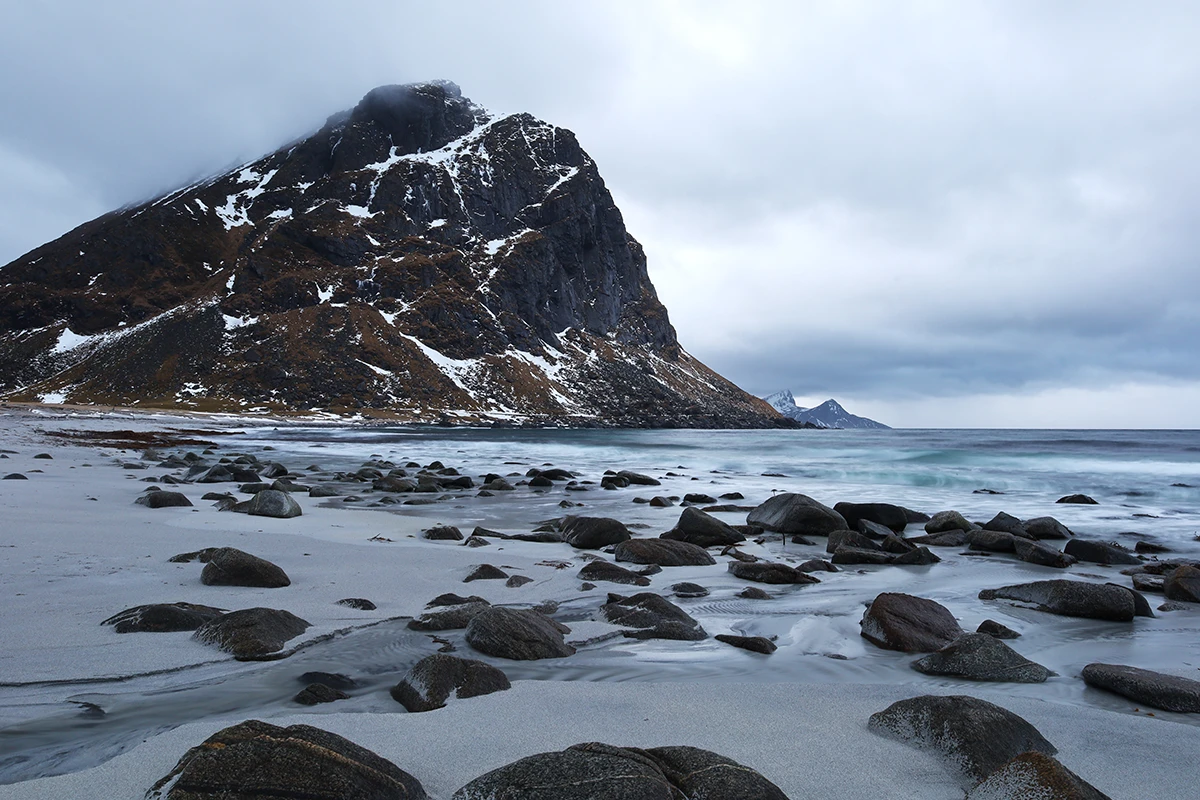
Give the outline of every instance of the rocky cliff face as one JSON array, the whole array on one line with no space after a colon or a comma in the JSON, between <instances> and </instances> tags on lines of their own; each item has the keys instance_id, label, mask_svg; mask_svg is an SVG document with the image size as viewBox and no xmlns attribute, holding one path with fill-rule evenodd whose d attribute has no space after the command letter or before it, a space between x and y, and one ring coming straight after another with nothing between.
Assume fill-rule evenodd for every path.
<instances>
[{"instance_id":1,"label":"rocky cliff face","mask_svg":"<svg viewBox=\"0 0 1200 800\"><path fill-rule=\"evenodd\" d=\"M8 398L198 409L363 412L416 421L450 420L654 426L759 426L781 424L775 410L721 378L683 350L648 277L643 251L628 233L596 166L569 132L523 114L495 118L465 98L453 83L377 87L349 112L333 116L317 133L240 168L141 205L107 214L4 266L0 274L0 394Z\"/></svg>"}]
</instances>

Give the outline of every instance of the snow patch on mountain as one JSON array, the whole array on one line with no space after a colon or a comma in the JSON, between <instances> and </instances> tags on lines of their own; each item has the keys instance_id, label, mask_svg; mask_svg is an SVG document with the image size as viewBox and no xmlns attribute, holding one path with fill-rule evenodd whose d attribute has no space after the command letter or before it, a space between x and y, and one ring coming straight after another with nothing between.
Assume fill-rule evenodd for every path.
<instances>
[{"instance_id":1,"label":"snow patch on mountain","mask_svg":"<svg viewBox=\"0 0 1200 800\"><path fill-rule=\"evenodd\" d=\"M838 429L890 429L890 427L876 421L849 413L834 399L830 399L817 406L810 408L799 407L795 402L794 397L789 390L781 390L762 398L783 415L798 422L811 424L819 428Z\"/></svg>"}]
</instances>

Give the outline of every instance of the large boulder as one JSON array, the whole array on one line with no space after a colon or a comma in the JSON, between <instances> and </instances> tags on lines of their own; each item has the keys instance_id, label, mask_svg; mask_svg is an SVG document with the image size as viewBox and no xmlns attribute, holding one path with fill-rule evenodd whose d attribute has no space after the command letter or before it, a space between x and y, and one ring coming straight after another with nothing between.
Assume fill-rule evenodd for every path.
<instances>
[{"instance_id":1,"label":"large boulder","mask_svg":"<svg viewBox=\"0 0 1200 800\"><path fill-rule=\"evenodd\" d=\"M739 543L745 540L744 535L726 523L695 507L685 507L674 529L661 535L665 539L683 541L700 547L725 546Z\"/></svg>"},{"instance_id":2,"label":"large boulder","mask_svg":"<svg viewBox=\"0 0 1200 800\"><path fill-rule=\"evenodd\" d=\"M608 561L598 560L587 563L576 576L583 581L596 582L610 582L628 585L643 586L650 586L650 580L644 576ZM622 543L618 548L622 546L629 543Z\"/></svg>"},{"instance_id":3,"label":"large boulder","mask_svg":"<svg viewBox=\"0 0 1200 800\"><path fill-rule=\"evenodd\" d=\"M795 493L782 493L774 496L758 506L748 514L747 523L765 530L787 534L816 535L826 535L832 531L848 529L846 520L836 511L803 494Z\"/></svg>"},{"instance_id":4,"label":"large boulder","mask_svg":"<svg viewBox=\"0 0 1200 800\"><path fill-rule=\"evenodd\" d=\"M956 531L969 532L980 528L966 519L961 513L953 510L948 510L936 513L926 522L924 527L927 533L934 534Z\"/></svg>"},{"instance_id":5,"label":"large boulder","mask_svg":"<svg viewBox=\"0 0 1200 800\"><path fill-rule=\"evenodd\" d=\"M248 501L247 513L251 515L278 518L290 518L302 515L302 509L289 493L275 489L267 489L257 493Z\"/></svg>"},{"instance_id":6,"label":"large boulder","mask_svg":"<svg viewBox=\"0 0 1200 800\"><path fill-rule=\"evenodd\" d=\"M617 561L642 564L652 564L665 567L670 566L703 566L716 564L715 560L703 547L684 541L661 538L656 539L630 539L620 543L615 547L614 556Z\"/></svg>"},{"instance_id":7,"label":"large boulder","mask_svg":"<svg viewBox=\"0 0 1200 800\"><path fill-rule=\"evenodd\" d=\"M646 749L622 748L600 743L587 743L572 746L563 751L543 753L524 758L480 776L457 791L451 800L658 800L677 800L684 797L696 800L722 800L727 797L742 800L788 800L782 791L755 770L712 752L691 747L662 747Z\"/></svg>"},{"instance_id":8,"label":"large boulder","mask_svg":"<svg viewBox=\"0 0 1200 800\"><path fill-rule=\"evenodd\" d=\"M1114 692L1141 704L1168 711L1186 713L1200 713L1200 681L1128 666L1098 663L1093 663L1083 667L1082 677L1089 686Z\"/></svg>"},{"instance_id":9,"label":"large boulder","mask_svg":"<svg viewBox=\"0 0 1200 800\"><path fill-rule=\"evenodd\" d=\"M628 484L648 486L657 486L662 483L658 480L645 475L627 470L621 470L616 473L617 477L624 479Z\"/></svg>"},{"instance_id":10,"label":"large boulder","mask_svg":"<svg viewBox=\"0 0 1200 800\"><path fill-rule=\"evenodd\" d=\"M844 546L868 550L883 551L882 546L865 534L851 530L842 530L829 532L826 553L835 554L839 547Z\"/></svg>"},{"instance_id":11,"label":"large boulder","mask_svg":"<svg viewBox=\"0 0 1200 800\"><path fill-rule=\"evenodd\" d=\"M944 758L947 766L961 773L964 784L972 785L987 777L1012 758L1032 750L1053 756L1058 750L1023 718L995 704L969 696L937 696L925 695L897 702L868 718L868 728L878 734L901 740L921 749L934 750Z\"/></svg>"},{"instance_id":12,"label":"large boulder","mask_svg":"<svg viewBox=\"0 0 1200 800\"><path fill-rule=\"evenodd\" d=\"M897 533L902 532L908 524L908 512L902 507L886 503L860 503L838 502L832 509L841 515L850 528L857 529L860 520L866 520L888 528Z\"/></svg>"},{"instance_id":13,"label":"large boulder","mask_svg":"<svg viewBox=\"0 0 1200 800\"><path fill-rule=\"evenodd\" d=\"M563 634L571 632L569 628L533 610L498 607L489 607L473 617L467 627L465 637L470 646L484 654L514 660L535 660L547 658L560 658L575 654L575 648L565 643Z\"/></svg>"},{"instance_id":14,"label":"large boulder","mask_svg":"<svg viewBox=\"0 0 1200 800\"><path fill-rule=\"evenodd\" d=\"M1014 537L1013 541L1015 554L1020 560L1037 565L1063 569L1070 566L1076 562L1074 557L1041 542L1022 538Z\"/></svg>"},{"instance_id":15,"label":"large boulder","mask_svg":"<svg viewBox=\"0 0 1200 800\"><path fill-rule=\"evenodd\" d=\"M152 604L133 607L120 612L102 621L101 625L112 625L117 633L142 632L167 632L194 631L202 625L223 615L226 611L222 609L183 602L166 604Z\"/></svg>"},{"instance_id":16,"label":"large boulder","mask_svg":"<svg viewBox=\"0 0 1200 800\"><path fill-rule=\"evenodd\" d=\"M207 562L201 573L201 580L204 585L225 586L240 586L264 588L277 588L289 586L290 580L284 571L273 563L235 548L224 547L213 550L209 553Z\"/></svg>"},{"instance_id":17,"label":"large boulder","mask_svg":"<svg viewBox=\"0 0 1200 800\"><path fill-rule=\"evenodd\" d=\"M338 735L305 724L283 728L253 719L221 730L184 754L172 771L147 792L147 797L168 800L260 800L267 797L283 800L422 800L427 797L419 781L382 757Z\"/></svg>"},{"instance_id":18,"label":"large boulder","mask_svg":"<svg viewBox=\"0 0 1200 800\"><path fill-rule=\"evenodd\" d=\"M755 582L769 584L806 584L819 583L819 580L803 571L782 563L757 561L753 562L746 562L735 560L729 563L728 571L736 577Z\"/></svg>"},{"instance_id":19,"label":"large boulder","mask_svg":"<svg viewBox=\"0 0 1200 800\"><path fill-rule=\"evenodd\" d=\"M982 600L1004 599L1033 604L1040 610L1058 615L1116 621L1131 621L1138 613L1138 603L1132 590L1112 584L1096 584L1079 581L1056 579L982 590L978 596Z\"/></svg>"},{"instance_id":20,"label":"large boulder","mask_svg":"<svg viewBox=\"0 0 1200 800\"><path fill-rule=\"evenodd\" d=\"M984 633L967 633L940 650L913 662L911 667L920 672L932 675L950 676L979 681L1034 683L1044 682L1051 674L1048 669L1025 658L999 639Z\"/></svg>"},{"instance_id":21,"label":"large boulder","mask_svg":"<svg viewBox=\"0 0 1200 800\"><path fill-rule=\"evenodd\" d=\"M964 632L947 608L934 601L902 593L880 593L866 610L860 623L860 635L881 648L906 652L932 652L945 647Z\"/></svg>"},{"instance_id":22,"label":"large boulder","mask_svg":"<svg viewBox=\"0 0 1200 800\"><path fill-rule=\"evenodd\" d=\"M559 530L563 541L578 549L598 549L630 539L631 534L627 527L619 521L611 518L578 516L568 516L562 519Z\"/></svg>"},{"instance_id":23,"label":"large boulder","mask_svg":"<svg viewBox=\"0 0 1200 800\"><path fill-rule=\"evenodd\" d=\"M192 636L196 640L214 646L239 658L250 659L276 653L290 640L303 633L310 626L308 622L285 610L257 607L227 613L202 625Z\"/></svg>"},{"instance_id":24,"label":"large boulder","mask_svg":"<svg viewBox=\"0 0 1200 800\"><path fill-rule=\"evenodd\" d=\"M511 688L511 684L502 670L478 660L464 659L440 653L428 656L414 665L390 691L391 696L410 712L424 712L444 707L451 696L462 699L480 696Z\"/></svg>"},{"instance_id":25,"label":"large boulder","mask_svg":"<svg viewBox=\"0 0 1200 800\"><path fill-rule=\"evenodd\" d=\"M1081 561L1109 565L1137 565L1143 562L1135 555L1124 548L1114 544L1077 538L1071 538L1064 547L1063 551Z\"/></svg>"},{"instance_id":26,"label":"large boulder","mask_svg":"<svg viewBox=\"0 0 1200 800\"><path fill-rule=\"evenodd\" d=\"M412 630L425 631L433 631L465 629L477 615L490 608L490 604L481 598L476 600L438 607L433 610L426 612L408 622L407 627Z\"/></svg>"},{"instance_id":27,"label":"large boulder","mask_svg":"<svg viewBox=\"0 0 1200 800\"><path fill-rule=\"evenodd\" d=\"M134 503L153 509L169 507L192 507L192 502L181 492L159 490L147 492L136 499Z\"/></svg>"},{"instance_id":28,"label":"large boulder","mask_svg":"<svg viewBox=\"0 0 1200 800\"><path fill-rule=\"evenodd\" d=\"M1051 756L1037 751L1030 751L1016 756L998 768L981 783L969 791L965 800L1034 800L1041 798L1048 800L1110 800L1110 798L1080 778Z\"/></svg>"},{"instance_id":29,"label":"large boulder","mask_svg":"<svg viewBox=\"0 0 1200 800\"><path fill-rule=\"evenodd\" d=\"M1029 537L1025 526L1020 519L1002 511L995 515L992 519L981 526L985 530L1008 533L1014 536L1023 537Z\"/></svg>"},{"instance_id":30,"label":"large boulder","mask_svg":"<svg viewBox=\"0 0 1200 800\"><path fill-rule=\"evenodd\" d=\"M978 551L1005 552L1015 552L1014 534L984 529L983 530L973 531L966 534L970 549Z\"/></svg>"},{"instance_id":31,"label":"large boulder","mask_svg":"<svg viewBox=\"0 0 1200 800\"><path fill-rule=\"evenodd\" d=\"M1068 528L1053 517L1044 516L1023 521L1024 527L1027 534L1032 537L1039 540L1054 539L1068 539L1074 535Z\"/></svg>"},{"instance_id":32,"label":"large boulder","mask_svg":"<svg viewBox=\"0 0 1200 800\"><path fill-rule=\"evenodd\" d=\"M642 592L629 597L609 593L606 603L600 607L601 613L608 622L632 629L623 632L626 637L639 639L666 639L695 641L707 638L707 634L697 621L677 606L659 595L649 592Z\"/></svg>"},{"instance_id":33,"label":"large boulder","mask_svg":"<svg viewBox=\"0 0 1200 800\"><path fill-rule=\"evenodd\" d=\"M1200 603L1200 568L1183 564L1165 575L1163 583L1163 591L1167 599L1196 603Z\"/></svg>"}]
</instances>

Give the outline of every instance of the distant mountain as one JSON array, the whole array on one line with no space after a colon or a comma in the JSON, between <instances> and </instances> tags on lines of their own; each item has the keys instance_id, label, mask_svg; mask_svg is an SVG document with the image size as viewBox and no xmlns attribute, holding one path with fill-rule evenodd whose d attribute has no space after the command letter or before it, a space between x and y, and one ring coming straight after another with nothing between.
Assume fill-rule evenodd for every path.
<instances>
[{"instance_id":1,"label":"distant mountain","mask_svg":"<svg viewBox=\"0 0 1200 800\"><path fill-rule=\"evenodd\" d=\"M569 132L523 113L495 117L469 100L450 82L375 88L351 111L335 115L316 133L255 161L146 203L108 213L0 268L0 397L13 400L147 406L215 411L260 410L373 414L403 421L671 427L771 427L787 421L684 351L649 278L643 249L629 233L595 163Z\"/></svg>"},{"instance_id":2,"label":"distant mountain","mask_svg":"<svg viewBox=\"0 0 1200 800\"><path fill-rule=\"evenodd\" d=\"M831 429L890 429L890 427L870 419L851 414L844 409L836 400L830 399L813 408L803 408L796 405L793 395L786 389L762 398L783 415L800 423L809 423L815 427Z\"/></svg>"}]
</instances>

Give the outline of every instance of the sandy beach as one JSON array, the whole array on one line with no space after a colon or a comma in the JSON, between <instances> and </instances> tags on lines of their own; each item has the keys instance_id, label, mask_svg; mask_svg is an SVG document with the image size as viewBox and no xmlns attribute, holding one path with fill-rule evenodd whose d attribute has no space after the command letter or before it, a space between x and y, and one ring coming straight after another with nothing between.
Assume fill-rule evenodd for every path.
<instances>
[{"instance_id":1,"label":"sandy beach","mask_svg":"<svg viewBox=\"0 0 1200 800\"><path fill-rule=\"evenodd\" d=\"M85 442L53 433L165 430L214 443L212 457L243 452L271 458L246 419L6 410L0 416L0 471L28 477L0 482L1 553L0 724L17 743L22 730L45 739L51 777L21 778L40 767L9 765L20 782L0 786L0 797L140 798L188 749L222 728L249 718L322 727L369 748L418 778L431 798L447 798L472 778L522 757L588 741L640 747L687 745L713 750L758 771L791 797L962 798L968 785L936 755L870 732L867 718L898 700L925 694L965 694L989 700L1025 718L1058 748L1060 762L1111 798L1185 798L1200 778L1200 729L1193 715L1154 711L1081 687L1079 662L1106 658L1194 678L1193 645L1158 656L1128 629L1072 628L1085 633L1056 645L1031 633L1032 656L1060 674L1035 687L928 678L908 669L905 654L880 651L858 637L855 621L875 592L894 589L944 600L967 630L997 610L969 600L973 592L1014 574L1046 576L1048 568L980 562L967 592L955 559L915 574L887 566L831 575L819 585L785 590L810 604L812 619L738 617L725 557L714 566L670 567L650 577L649 591L668 596L677 581L697 581L713 588L712 598L688 607L711 633L776 633L782 650L769 657L714 642L606 640L619 629L594 614L608 591L630 594L641 589L610 584L582 591L577 573L593 553L557 544L501 539L479 548L421 537L434 524L460 525L469 534L473 518L508 522L507 533L527 532L565 501L583 502L581 514L627 507L623 522L675 519L680 509L649 510L617 492L531 494L524 486L502 498L447 497L436 505L349 509L338 499L293 493L304 514L287 520L219 511L202 494L237 490L236 484L157 484L142 479L176 473L116 439ZM402 626L444 591L478 595L492 604L525 607L554 602L580 653L565 659L526 663L484 658L509 673L513 688L425 713L408 713L387 695L386 686L439 644ZM286 645L292 657L270 662L240 661L184 632L119 634L99 622L132 605L195 602L228 610L261 607L285 609L311 625ZM171 563L174 555L211 547L235 547L285 569L292 585L282 588L202 585L200 562ZM346 700L307 708L289 702L298 670L332 663L341 642L351 650L342 666L358 664L366 687ZM1194 642L1200 612L1185 609L1138 622L1147 637L1176 634ZM796 562L819 553L768 541L740 548L763 559ZM184 493L193 506L151 509L133 503L150 485ZM514 589L501 580L461 581L483 562L532 580ZM1005 620L1062 633L1063 619L1018 608ZM498 468L465 448L444 458L467 476ZM172 694L221 699L226 698L168 719ZM78 721L87 708L101 709L119 736ZM344 598L369 598L377 609L363 612L336 603ZM1121 579L1119 572L1083 569L1085 579ZM206 449L191 445L158 449L159 456ZM457 656L481 658L457 638ZM639 534L658 536L670 520ZM289 469L308 468L289 452ZM788 662L788 646L806 659Z\"/></svg>"}]
</instances>

